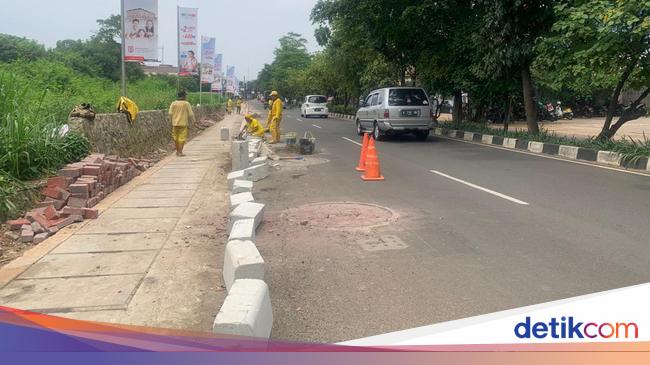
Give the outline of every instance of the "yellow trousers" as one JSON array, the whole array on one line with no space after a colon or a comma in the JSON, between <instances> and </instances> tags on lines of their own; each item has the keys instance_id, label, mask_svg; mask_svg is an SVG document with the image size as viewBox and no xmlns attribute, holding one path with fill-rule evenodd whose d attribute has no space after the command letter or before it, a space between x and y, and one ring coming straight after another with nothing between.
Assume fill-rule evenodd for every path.
<instances>
[{"instance_id":1,"label":"yellow trousers","mask_svg":"<svg viewBox=\"0 0 650 365\"><path fill-rule=\"evenodd\" d=\"M269 127L269 128L271 135L272 142L280 142L280 121L271 121Z\"/></svg>"}]
</instances>

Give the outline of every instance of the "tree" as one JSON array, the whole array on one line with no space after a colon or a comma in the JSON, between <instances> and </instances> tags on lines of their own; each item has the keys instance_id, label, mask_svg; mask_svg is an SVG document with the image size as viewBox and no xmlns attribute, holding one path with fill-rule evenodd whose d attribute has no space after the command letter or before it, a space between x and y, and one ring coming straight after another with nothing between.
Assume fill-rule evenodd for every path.
<instances>
[{"instance_id":1,"label":"tree","mask_svg":"<svg viewBox=\"0 0 650 365\"><path fill-rule=\"evenodd\" d=\"M311 62L311 57L307 51L306 45L307 41L300 34L294 33L289 33L279 39L279 46L274 52L274 61L269 65L265 65L258 75L258 79L260 86L266 90L276 90L285 97L296 98L300 96L302 91L302 85L299 81L302 77L301 73L305 71Z\"/></svg>"},{"instance_id":2,"label":"tree","mask_svg":"<svg viewBox=\"0 0 650 365\"><path fill-rule=\"evenodd\" d=\"M596 88L605 88L610 90L608 110L602 129L597 138L604 140L611 139L624 124L648 113L642 102L650 93L650 0L611 1L607 0L573 0L556 5L557 20L552 29L552 34L539 45L540 52L544 55L538 62L538 66L547 72L551 79L551 85L558 89L566 87L581 93L587 93ZM612 124L621 93L625 88L640 90L640 96L630 104L626 106L617 122Z\"/></svg>"},{"instance_id":3,"label":"tree","mask_svg":"<svg viewBox=\"0 0 650 365\"><path fill-rule=\"evenodd\" d=\"M12 62L18 60L33 61L46 56L46 51L44 46L32 40L13 36L6 34L0 34L0 62Z\"/></svg>"}]
</instances>

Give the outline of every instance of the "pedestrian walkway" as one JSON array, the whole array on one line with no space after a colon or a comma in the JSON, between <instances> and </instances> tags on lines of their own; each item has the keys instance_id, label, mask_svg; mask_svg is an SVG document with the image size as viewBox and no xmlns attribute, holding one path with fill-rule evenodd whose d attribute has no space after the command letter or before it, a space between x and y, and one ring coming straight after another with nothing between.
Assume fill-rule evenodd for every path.
<instances>
[{"instance_id":1,"label":"pedestrian walkway","mask_svg":"<svg viewBox=\"0 0 650 365\"><path fill-rule=\"evenodd\" d=\"M219 141L219 129L224 126L232 128L238 117L230 116L187 143L184 157L170 156L145 173L114 193L99 206L101 213L99 219L85 222L48 240L20 259L0 270L0 305L84 320L202 331L210 331L215 317L226 295L221 276L226 233L225 228L228 209L226 176L229 163L229 142Z\"/></svg>"}]
</instances>

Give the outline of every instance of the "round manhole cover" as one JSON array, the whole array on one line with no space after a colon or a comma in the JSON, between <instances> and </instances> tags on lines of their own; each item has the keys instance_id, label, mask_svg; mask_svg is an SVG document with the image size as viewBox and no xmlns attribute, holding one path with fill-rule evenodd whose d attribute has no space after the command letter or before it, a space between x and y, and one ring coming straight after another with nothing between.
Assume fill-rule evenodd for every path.
<instances>
[{"instance_id":1,"label":"round manhole cover","mask_svg":"<svg viewBox=\"0 0 650 365\"><path fill-rule=\"evenodd\" d=\"M397 219L397 214L388 208L371 204L351 202L325 202L305 205L295 208L288 209L285 213L288 219L293 222L314 227L329 229L345 229L366 228L385 225L389 224Z\"/></svg>"}]
</instances>

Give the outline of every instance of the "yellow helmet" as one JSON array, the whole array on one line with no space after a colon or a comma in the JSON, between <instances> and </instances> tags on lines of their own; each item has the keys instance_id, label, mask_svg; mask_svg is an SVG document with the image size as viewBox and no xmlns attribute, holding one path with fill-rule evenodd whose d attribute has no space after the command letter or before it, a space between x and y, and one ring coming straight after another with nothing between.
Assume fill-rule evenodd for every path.
<instances>
[{"instance_id":1,"label":"yellow helmet","mask_svg":"<svg viewBox=\"0 0 650 365\"><path fill-rule=\"evenodd\" d=\"M279 93L278 92L274 90L275 91L272 91L270 95L273 96L279 96Z\"/></svg>"},{"instance_id":2,"label":"yellow helmet","mask_svg":"<svg viewBox=\"0 0 650 365\"><path fill-rule=\"evenodd\" d=\"M251 121L253 119L253 115L249 113L247 113L244 117L246 120Z\"/></svg>"}]
</instances>

